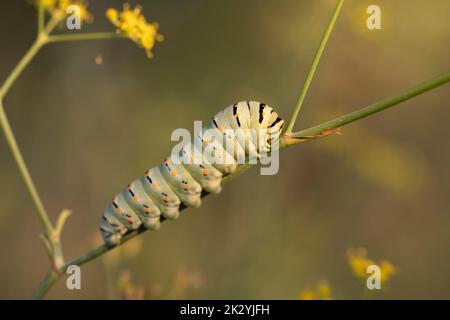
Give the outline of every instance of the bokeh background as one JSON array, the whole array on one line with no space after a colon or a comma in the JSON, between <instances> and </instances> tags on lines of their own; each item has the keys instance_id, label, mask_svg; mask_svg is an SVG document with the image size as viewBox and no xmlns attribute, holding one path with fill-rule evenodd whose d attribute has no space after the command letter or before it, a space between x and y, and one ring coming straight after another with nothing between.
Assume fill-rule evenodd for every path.
<instances>
[{"instance_id":1,"label":"bokeh background","mask_svg":"<svg viewBox=\"0 0 450 320\"><path fill-rule=\"evenodd\" d=\"M147 232L122 248L82 266L82 291L68 291L64 280L57 283L47 297L64 299L137 297L156 298L207 298L296 299L299 293L325 279L334 299L365 298L364 284L353 276L347 261L348 248L366 247L372 259L392 261L398 272L381 292L372 294L372 298L450 298L450 207L449 88L448 84L341 130L342 135L299 145L282 152L279 175L262 177L255 168L224 188L222 195L205 198L201 209L184 211L179 221L164 223L159 232ZM170 134L174 128L192 128L193 120L204 120L234 101L255 99L273 106L283 117L288 118L336 1L269 0L265 1L143 0L128 2L143 5L146 19L159 22L165 41L154 48L154 59L147 59L144 52L129 40L108 40L48 45L42 50L6 97L5 107L32 174L53 221L64 207L74 210L62 237L66 259L76 257L99 243L98 222L107 201L131 180L159 162L171 150ZM322 58L296 128L306 127L375 102L449 70L450 2L446 0L418 1L347 0ZM40 228L34 208L2 136L0 142L0 298L28 298L50 266L39 238ZM0 23L0 76L3 80L35 39L36 10L26 1L2 1ZM123 0L92 1L89 7L96 21L83 27L83 32L114 30L103 14L108 7L121 8ZM378 4L382 10L382 31L369 31L365 25L367 5ZM96 57L104 61L97 65Z\"/></svg>"}]
</instances>

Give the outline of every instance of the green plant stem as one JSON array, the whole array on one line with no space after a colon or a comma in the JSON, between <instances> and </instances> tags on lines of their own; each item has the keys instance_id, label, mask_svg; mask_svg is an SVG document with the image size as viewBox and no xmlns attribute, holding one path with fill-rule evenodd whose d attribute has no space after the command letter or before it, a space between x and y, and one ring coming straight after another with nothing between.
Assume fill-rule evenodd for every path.
<instances>
[{"instance_id":1,"label":"green plant stem","mask_svg":"<svg viewBox=\"0 0 450 320\"><path fill-rule=\"evenodd\" d=\"M56 282L60 276L59 274L52 270L41 280L41 281L38 285L39 290L37 290L33 293L32 298L33 299L41 299Z\"/></svg>"},{"instance_id":2,"label":"green plant stem","mask_svg":"<svg viewBox=\"0 0 450 320\"><path fill-rule=\"evenodd\" d=\"M11 73L6 79L2 86L0 88L0 99L3 99L11 87L23 71L28 65L42 47L46 44L45 38L39 38L33 43L33 44Z\"/></svg>"},{"instance_id":3,"label":"green plant stem","mask_svg":"<svg viewBox=\"0 0 450 320\"><path fill-rule=\"evenodd\" d=\"M45 22L45 10L42 2L40 1L38 6L38 26L37 31L38 35L43 31Z\"/></svg>"},{"instance_id":4,"label":"green plant stem","mask_svg":"<svg viewBox=\"0 0 450 320\"><path fill-rule=\"evenodd\" d=\"M46 44L52 42L62 42L82 40L110 39L115 38L124 38L122 34L112 33L71 34L69 35L49 35L64 17L64 13L59 11L54 13L46 25L45 22L45 11L41 3L38 10L38 33L35 41L30 48L9 75L0 88L0 125L17 166L20 174L30 195L34 205L37 209L38 217L44 231L43 239L52 262L52 269L41 283L40 288L45 293L67 267L64 263L63 253L60 238L62 227L69 214L66 211L61 214L57 224L57 228L54 229L37 190L19 147L4 109L3 102L5 97L15 82L39 51ZM100 254L106 251L93 251L94 257L96 252ZM89 256L84 258L89 262Z\"/></svg>"},{"instance_id":5,"label":"green plant stem","mask_svg":"<svg viewBox=\"0 0 450 320\"><path fill-rule=\"evenodd\" d=\"M35 41L27 52L3 83L0 88L0 125L17 166L20 174L30 195L37 212L39 220L44 230L44 236L43 238L50 256L52 257L52 268L56 270L60 268L64 263L62 248L60 241L60 232L55 232L38 192L21 152L5 111L3 103L5 97L15 82L39 51L44 45L48 43L48 36L62 19L62 15L54 15L50 20L46 26L44 26L44 16L42 6L40 6L38 16L38 29L40 30Z\"/></svg>"},{"instance_id":6,"label":"green plant stem","mask_svg":"<svg viewBox=\"0 0 450 320\"><path fill-rule=\"evenodd\" d=\"M50 35L50 34L55 28L62 20L64 17L64 13L58 11L53 14L48 23L44 26L43 31L39 34L45 34L46 36Z\"/></svg>"},{"instance_id":7,"label":"green plant stem","mask_svg":"<svg viewBox=\"0 0 450 320\"><path fill-rule=\"evenodd\" d=\"M448 82L450 81L450 71L437 77L427 81L415 87L405 91L395 96L386 98L380 101L356 111L339 117L304 130L290 134L291 137L300 138L314 135L324 131L339 128L349 123L366 117L396 105L400 103Z\"/></svg>"},{"instance_id":8,"label":"green plant stem","mask_svg":"<svg viewBox=\"0 0 450 320\"><path fill-rule=\"evenodd\" d=\"M72 41L91 40L110 39L125 38L127 37L121 34L109 32L102 32L100 33L95 33L73 34L51 35L49 38L49 42L65 42Z\"/></svg>"},{"instance_id":9,"label":"green plant stem","mask_svg":"<svg viewBox=\"0 0 450 320\"><path fill-rule=\"evenodd\" d=\"M292 132L294 126L303 103L312 81L320 60L334 26L340 11L343 5L344 0L339 0L332 14L332 16L326 29L319 46L316 52L311 66L301 91L296 104L292 113L291 118L286 129L286 133L288 134Z\"/></svg>"},{"instance_id":10,"label":"green plant stem","mask_svg":"<svg viewBox=\"0 0 450 320\"><path fill-rule=\"evenodd\" d=\"M359 119L363 118L393 106L413 97L423 93L444 84L450 80L450 71L402 93L396 96L382 100L381 101L357 111L323 123L308 129L287 135L282 137L279 148L283 149L289 146L305 140L302 140L303 137L309 137L331 129L335 129ZM43 298L50 288L51 288L70 265L75 265L80 266L120 246L111 247L103 244L68 262L59 269L50 271L38 286L33 295L33 299L39 299ZM227 184L253 166L251 165L241 165L235 173L224 177L222 184ZM146 231L145 229L140 229L131 232L123 237L121 245L138 235ZM294 138L301 138L297 139L291 140ZM184 207L179 210L186 209Z\"/></svg>"},{"instance_id":11,"label":"green plant stem","mask_svg":"<svg viewBox=\"0 0 450 320\"><path fill-rule=\"evenodd\" d=\"M32 179L16 140L3 106L3 100L10 89L15 82L39 51L48 41L48 33L52 31L58 22L56 18L52 18L44 30L39 33L34 43L10 74L0 88L0 124L8 145L27 189L37 210L39 219L44 229L44 232L47 238L51 241L52 237L53 227L39 195L35 185ZM56 244L51 248L57 254L62 251L60 245Z\"/></svg>"},{"instance_id":12,"label":"green plant stem","mask_svg":"<svg viewBox=\"0 0 450 320\"><path fill-rule=\"evenodd\" d=\"M21 60L17 66L6 80L0 89L0 124L8 145L10 149L17 166L34 204L37 210L40 221L44 228L46 234L49 235L52 229L52 226L30 174L23 157L19 148L11 127L4 109L3 102L4 97L12 85L39 50L45 43L37 39L36 41L27 53Z\"/></svg>"}]
</instances>

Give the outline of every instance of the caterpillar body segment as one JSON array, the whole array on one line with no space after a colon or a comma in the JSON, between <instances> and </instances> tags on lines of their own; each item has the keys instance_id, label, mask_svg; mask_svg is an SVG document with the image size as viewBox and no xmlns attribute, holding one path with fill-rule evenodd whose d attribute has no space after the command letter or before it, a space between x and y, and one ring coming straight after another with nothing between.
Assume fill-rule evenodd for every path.
<instances>
[{"instance_id":1,"label":"caterpillar body segment","mask_svg":"<svg viewBox=\"0 0 450 320\"><path fill-rule=\"evenodd\" d=\"M210 163L212 163L215 168L224 174L229 174L235 172L237 168L237 162L233 157L224 147L220 141L223 135L220 131L207 127L206 127L201 137L197 137L197 144L203 146L203 157Z\"/></svg>"},{"instance_id":2,"label":"caterpillar body segment","mask_svg":"<svg viewBox=\"0 0 450 320\"><path fill-rule=\"evenodd\" d=\"M124 191L122 192L125 196L126 200L130 206L137 214L141 220L145 228L156 230L160 228L160 220L161 212L159 208L153 201L145 190L141 180L139 179L130 183Z\"/></svg>"},{"instance_id":3,"label":"caterpillar body segment","mask_svg":"<svg viewBox=\"0 0 450 320\"><path fill-rule=\"evenodd\" d=\"M163 176L161 172L159 167L155 167L145 172L144 176L141 180L144 189L160 210L163 216L168 219L174 219L178 218L179 211L179 207L181 203L179 198L166 181Z\"/></svg>"},{"instance_id":4,"label":"caterpillar body segment","mask_svg":"<svg viewBox=\"0 0 450 320\"><path fill-rule=\"evenodd\" d=\"M195 154L196 150L194 145L188 142L182 149L179 155L179 159L180 163L183 163L186 169L196 181L200 184L201 188L207 192L216 194L221 191L221 181L223 174L206 160L207 159L201 159L201 154ZM202 160L202 162L198 161Z\"/></svg>"},{"instance_id":5,"label":"caterpillar body segment","mask_svg":"<svg viewBox=\"0 0 450 320\"><path fill-rule=\"evenodd\" d=\"M181 164L178 165L173 163L173 162L170 158L166 158L160 166L163 176L179 198L186 206L191 207L199 207L201 204L201 195L202 189L200 184L191 176L186 168Z\"/></svg>"},{"instance_id":6,"label":"caterpillar body segment","mask_svg":"<svg viewBox=\"0 0 450 320\"><path fill-rule=\"evenodd\" d=\"M127 229L134 230L138 229L142 224L141 220L135 210L132 209L128 204L123 193L120 193L114 197L110 206L111 211L116 213L116 216L118 219Z\"/></svg>"},{"instance_id":7,"label":"caterpillar body segment","mask_svg":"<svg viewBox=\"0 0 450 320\"><path fill-rule=\"evenodd\" d=\"M235 172L239 164L246 160L259 159L261 152L270 153L273 144L278 141L285 123L272 108L262 103L254 101L242 101L234 104L217 113L202 130L201 135L195 137L193 142L184 145L178 155L166 158L160 165L146 171L144 176L132 182L108 204L100 222L100 230L105 243L112 246L120 243L122 237L130 231L142 228L155 230L159 229L162 218L171 219L178 219L180 206L197 207L201 206L201 196L203 191L210 193L219 193L221 189L221 181L223 176Z\"/></svg>"}]
</instances>

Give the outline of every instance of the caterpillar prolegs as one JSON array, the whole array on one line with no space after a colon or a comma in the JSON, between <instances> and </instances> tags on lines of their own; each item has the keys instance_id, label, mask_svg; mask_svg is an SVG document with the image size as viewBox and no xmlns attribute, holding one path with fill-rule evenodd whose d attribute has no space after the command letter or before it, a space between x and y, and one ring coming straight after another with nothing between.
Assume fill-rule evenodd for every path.
<instances>
[{"instance_id":1,"label":"caterpillar prolegs","mask_svg":"<svg viewBox=\"0 0 450 320\"><path fill-rule=\"evenodd\" d=\"M179 214L180 205L191 207L199 207L201 203L201 195L203 190L209 193L219 193L221 189L221 180L224 175L235 172L239 164L239 159L258 159L262 152L270 153L272 145L278 141L283 127L284 122L271 107L259 102L251 101L237 102L215 115L202 130L201 134L194 138L193 142L185 144L178 153L165 159L160 165L146 171L143 177L132 182L121 192L114 197L104 212L100 225L101 234L105 242L109 245L119 245L122 236L131 231L141 228L156 230L160 227L161 218L176 219Z\"/></svg>"}]
</instances>

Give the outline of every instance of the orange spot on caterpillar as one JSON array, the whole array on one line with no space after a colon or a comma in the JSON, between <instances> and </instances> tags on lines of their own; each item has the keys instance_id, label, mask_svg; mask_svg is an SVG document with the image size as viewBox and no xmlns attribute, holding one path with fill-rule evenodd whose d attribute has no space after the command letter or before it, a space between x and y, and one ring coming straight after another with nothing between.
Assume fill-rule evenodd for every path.
<instances>
[{"instance_id":1,"label":"orange spot on caterpillar","mask_svg":"<svg viewBox=\"0 0 450 320\"><path fill-rule=\"evenodd\" d=\"M208 174L208 170L206 169L202 169L201 172L203 175L207 175Z\"/></svg>"},{"instance_id":2,"label":"orange spot on caterpillar","mask_svg":"<svg viewBox=\"0 0 450 320\"><path fill-rule=\"evenodd\" d=\"M175 177L176 175L177 177L177 174L176 170L172 170L174 171L170 174Z\"/></svg>"},{"instance_id":3,"label":"orange spot on caterpillar","mask_svg":"<svg viewBox=\"0 0 450 320\"><path fill-rule=\"evenodd\" d=\"M154 182L150 185L154 188L157 188L157 184L158 183Z\"/></svg>"}]
</instances>

